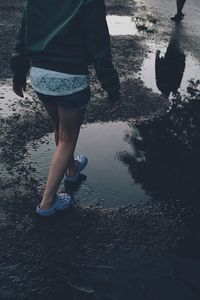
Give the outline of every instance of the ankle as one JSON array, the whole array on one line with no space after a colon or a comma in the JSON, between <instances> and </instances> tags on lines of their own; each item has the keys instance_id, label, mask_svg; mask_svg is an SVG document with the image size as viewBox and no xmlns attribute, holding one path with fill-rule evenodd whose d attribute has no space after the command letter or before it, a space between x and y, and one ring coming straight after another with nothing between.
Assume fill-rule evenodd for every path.
<instances>
[{"instance_id":1,"label":"ankle","mask_svg":"<svg viewBox=\"0 0 200 300\"><path fill-rule=\"evenodd\" d=\"M40 204L40 208L43 209L47 209L51 207L54 199L54 196L50 195L48 195L48 196L44 194L42 200Z\"/></svg>"},{"instance_id":2,"label":"ankle","mask_svg":"<svg viewBox=\"0 0 200 300\"><path fill-rule=\"evenodd\" d=\"M78 162L75 160L73 160L71 164L68 166L66 174L69 178L70 177L74 176L77 170L78 166Z\"/></svg>"}]
</instances>

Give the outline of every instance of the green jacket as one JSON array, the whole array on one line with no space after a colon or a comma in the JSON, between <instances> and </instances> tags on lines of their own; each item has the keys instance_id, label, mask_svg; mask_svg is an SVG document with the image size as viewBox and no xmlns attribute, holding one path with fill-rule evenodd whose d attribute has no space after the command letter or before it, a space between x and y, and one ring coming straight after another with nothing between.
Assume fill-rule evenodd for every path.
<instances>
[{"instance_id":1,"label":"green jacket","mask_svg":"<svg viewBox=\"0 0 200 300\"><path fill-rule=\"evenodd\" d=\"M113 66L110 45L110 38L106 21L106 13L104 0L27 0L22 19L21 28L16 42L15 51L11 59L11 67L14 73L13 80L17 83L23 82L31 65L57 71L73 74L88 74L88 65L94 64L97 76L102 85L103 89L108 92L111 101L115 101L120 99L119 91L120 87L119 80L117 72Z\"/></svg>"}]
</instances>

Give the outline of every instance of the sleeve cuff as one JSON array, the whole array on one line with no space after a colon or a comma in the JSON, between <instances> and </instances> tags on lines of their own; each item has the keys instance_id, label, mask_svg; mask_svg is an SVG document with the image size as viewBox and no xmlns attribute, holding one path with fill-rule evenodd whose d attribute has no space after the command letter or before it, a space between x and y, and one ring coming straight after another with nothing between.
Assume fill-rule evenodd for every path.
<instances>
[{"instance_id":1,"label":"sleeve cuff","mask_svg":"<svg viewBox=\"0 0 200 300\"><path fill-rule=\"evenodd\" d=\"M28 58L26 56L16 55L12 55L11 59L10 66L13 72L13 78L14 82L19 83L23 82L25 79L27 74L30 67L30 63Z\"/></svg>"}]
</instances>

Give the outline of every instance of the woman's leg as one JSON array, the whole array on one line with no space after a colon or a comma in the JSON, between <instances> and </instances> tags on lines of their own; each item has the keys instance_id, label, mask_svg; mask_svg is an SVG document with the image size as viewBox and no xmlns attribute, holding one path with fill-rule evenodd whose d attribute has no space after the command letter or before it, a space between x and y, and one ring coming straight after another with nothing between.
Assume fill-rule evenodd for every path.
<instances>
[{"instance_id":1,"label":"woman's leg","mask_svg":"<svg viewBox=\"0 0 200 300\"><path fill-rule=\"evenodd\" d=\"M67 109L63 106L58 105L57 110L58 110L59 124L59 140L58 145L52 159L49 171L48 178L45 190L42 201L40 205L41 209L46 209L50 207L61 182L66 171L68 167L72 160L77 141L79 135L80 127L84 118L85 110L75 109Z\"/></svg>"},{"instance_id":2,"label":"woman's leg","mask_svg":"<svg viewBox=\"0 0 200 300\"><path fill-rule=\"evenodd\" d=\"M55 101L51 101L51 100L49 101L43 101L43 104L47 112L53 121L55 128L55 140L56 146L58 145L59 137L59 122L58 107L57 103Z\"/></svg>"},{"instance_id":3,"label":"woman's leg","mask_svg":"<svg viewBox=\"0 0 200 300\"><path fill-rule=\"evenodd\" d=\"M59 119L58 108L58 104L54 101L44 101L43 104L47 112L53 121L55 128L54 134L55 142L56 146L58 146L59 140ZM75 174L77 167L75 160L74 162L74 158L72 155L72 158L70 162L66 171L66 175L71 176L72 176Z\"/></svg>"},{"instance_id":4,"label":"woman's leg","mask_svg":"<svg viewBox=\"0 0 200 300\"><path fill-rule=\"evenodd\" d=\"M182 13L182 10L185 4L186 0L177 0L177 13L178 15Z\"/></svg>"}]
</instances>

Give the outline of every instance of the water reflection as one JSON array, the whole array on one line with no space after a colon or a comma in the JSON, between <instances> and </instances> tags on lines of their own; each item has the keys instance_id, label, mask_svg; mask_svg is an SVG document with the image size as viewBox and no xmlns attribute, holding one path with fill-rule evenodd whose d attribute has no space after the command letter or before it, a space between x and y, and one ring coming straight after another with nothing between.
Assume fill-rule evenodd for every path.
<instances>
[{"instance_id":1,"label":"water reflection","mask_svg":"<svg viewBox=\"0 0 200 300\"><path fill-rule=\"evenodd\" d=\"M161 93L167 97L169 97L171 92L174 96L176 94L181 84L182 79L185 68L185 63L186 57L183 50L181 48L180 42L180 38L181 24L176 25L172 32L170 41L167 48L166 52L163 57L160 55L162 51L158 50L156 52L156 60L155 64L156 78L156 82L157 86Z\"/></svg>"},{"instance_id":2,"label":"water reflection","mask_svg":"<svg viewBox=\"0 0 200 300\"><path fill-rule=\"evenodd\" d=\"M76 153L87 153L89 160L88 168L83 172L85 176L80 177L80 184L66 185L66 191L71 193L80 204L91 205L101 204L105 207L114 207L137 203L143 204L149 200L148 195L142 190L140 185L133 181L123 164L118 160L118 151L126 152L130 152L130 146L124 141L124 136L129 135L134 130L125 122L109 122L102 124L96 123L83 126L81 132L77 146ZM48 171L49 162L55 148L53 133L48 138L49 143L40 143L35 151L30 144L29 154L32 163L35 163L36 168L39 176L41 177L40 182L44 185Z\"/></svg>"},{"instance_id":3,"label":"water reflection","mask_svg":"<svg viewBox=\"0 0 200 300\"><path fill-rule=\"evenodd\" d=\"M156 200L163 201L179 201L187 203L189 205L200 198L199 178L200 156L199 157L200 146L200 81L195 82L191 81L188 87L188 94L184 99L179 95L173 99L171 109L167 116L160 120L156 120L150 124L137 126L138 135L131 135L126 137L127 143L131 145L134 150L134 153L121 153L120 159L128 166L130 174L135 181L141 184L144 190Z\"/></svg>"},{"instance_id":4,"label":"water reflection","mask_svg":"<svg viewBox=\"0 0 200 300\"><path fill-rule=\"evenodd\" d=\"M149 52L147 57L144 61L142 65L141 72L138 73L138 77L141 78L145 86L151 89L156 93L161 93L167 97L171 98L175 94L178 92L183 95L187 93L187 89L190 79L198 80L200 72L200 63L193 57L191 53L185 50L185 34L184 27L182 27L182 24L177 24L172 31L169 43L168 44L157 42L159 41L149 43Z\"/></svg>"},{"instance_id":5,"label":"water reflection","mask_svg":"<svg viewBox=\"0 0 200 300\"><path fill-rule=\"evenodd\" d=\"M125 35L136 35L138 32L136 25L132 17L130 16L122 16L112 15L108 15L106 19L108 24L109 30L110 35L114 36Z\"/></svg>"}]
</instances>

